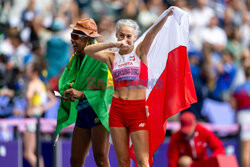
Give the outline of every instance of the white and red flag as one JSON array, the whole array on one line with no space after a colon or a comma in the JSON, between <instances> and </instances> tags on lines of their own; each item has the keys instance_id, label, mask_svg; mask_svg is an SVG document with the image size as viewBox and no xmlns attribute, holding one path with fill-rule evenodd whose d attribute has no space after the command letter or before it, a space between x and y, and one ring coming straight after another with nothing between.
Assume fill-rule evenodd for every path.
<instances>
[{"instance_id":1,"label":"white and red flag","mask_svg":"<svg viewBox=\"0 0 250 167\"><path fill-rule=\"evenodd\" d=\"M189 107L193 103L197 102L195 90L188 60L187 51L187 47L189 40L189 25L187 13L179 8L175 7L171 7L163 13L153 25L136 41L135 46L137 46L143 39L147 33L153 27L169 12L171 8L174 8L173 16L169 16L165 24L154 39L148 54L148 88L146 94L146 103L148 107L149 114L148 118L149 132L149 142L150 164L153 164L152 158L154 153L164 141L167 123L167 119L172 116ZM130 155L134 160L135 158L132 146L130 151Z\"/></svg>"}]
</instances>

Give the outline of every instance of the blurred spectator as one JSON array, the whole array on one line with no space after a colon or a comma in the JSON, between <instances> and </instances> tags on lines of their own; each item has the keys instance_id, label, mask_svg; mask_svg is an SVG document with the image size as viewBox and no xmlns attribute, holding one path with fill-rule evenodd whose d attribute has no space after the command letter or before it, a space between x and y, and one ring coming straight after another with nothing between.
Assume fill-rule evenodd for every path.
<instances>
[{"instance_id":1,"label":"blurred spectator","mask_svg":"<svg viewBox=\"0 0 250 167\"><path fill-rule=\"evenodd\" d=\"M207 73L209 79L208 83L209 93L209 98L204 99L203 105L201 109L201 114L205 117L207 121L214 124L225 125L229 125L234 123L235 121L235 114L229 102L230 98L230 88L231 86L236 73L236 67L233 62L233 57L229 52L225 51L222 54L222 58L217 64L211 63L209 67L207 64L207 71L210 71L211 74ZM211 62L208 57L207 62ZM226 135L224 134L219 134L222 135Z\"/></svg>"},{"instance_id":2,"label":"blurred spectator","mask_svg":"<svg viewBox=\"0 0 250 167\"><path fill-rule=\"evenodd\" d=\"M250 109L250 94L249 96L250 88L250 66L246 67L244 72L245 72L246 79L245 83L242 84L238 86L234 92L234 94L233 94L236 101L235 102L233 106L238 110Z\"/></svg>"},{"instance_id":3,"label":"blurred spectator","mask_svg":"<svg viewBox=\"0 0 250 167\"><path fill-rule=\"evenodd\" d=\"M214 15L215 16L211 16L209 21L208 26L201 29L201 36L202 42L206 45L207 45L213 49L213 51L217 52L221 52L226 46L227 42L227 38L225 33L223 29L219 27L218 26L218 20L216 16Z\"/></svg>"},{"instance_id":4,"label":"blurred spectator","mask_svg":"<svg viewBox=\"0 0 250 167\"><path fill-rule=\"evenodd\" d=\"M238 86L234 92L231 100L232 104L233 107L238 111L237 114L237 121L242 127L240 135L241 137L241 155L242 167L246 167L250 166L250 158L249 160L250 152L250 132L247 128L246 126L250 127L250 66L247 66L244 70L246 78L246 81L242 84ZM250 60L250 59L248 60L249 62Z\"/></svg>"},{"instance_id":5,"label":"blurred spectator","mask_svg":"<svg viewBox=\"0 0 250 167\"><path fill-rule=\"evenodd\" d=\"M41 64L40 62L35 62L31 65L27 66L26 74L27 74L29 81L26 95L27 101L26 116L29 117L39 116L41 115L49 108L55 103L55 98L51 92L46 90L46 87L44 83L40 78L39 76L40 76L42 71ZM47 101L47 97L48 98L50 99L48 103Z\"/></svg>"},{"instance_id":6,"label":"blurred spectator","mask_svg":"<svg viewBox=\"0 0 250 167\"><path fill-rule=\"evenodd\" d=\"M17 28L10 28L8 32L8 36L13 49L13 52L11 53L9 58L10 60L11 67L17 67L20 71L24 71L25 65L28 64L31 57L31 52L29 48L22 42L20 35L20 33Z\"/></svg>"},{"instance_id":7,"label":"blurred spectator","mask_svg":"<svg viewBox=\"0 0 250 167\"><path fill-rule=\"evenodd\" d=\"M244 69L249 66L250 66L250 50L247 48L243 50L241 56L241 65L239 66L238 67L236 75L234 80L230 89L232 93L236 88L238 86L241 84L242 84L246 81L245 72L244 74Z\"/></svg>"},{"instance_id":8,"label":"blurred spectator","mask_svg":"<svg viewBox=\"0 0 250 167\"><path fill-rule=\"evenodd\" d=\"M10 11L13 4L13 0L7 0L9 1L5 0L1 0L0 3L0 23L5 24L9 23L8 22L9 15L9 11Z\"/></svg>"},{"instance_id":9,"label":"blurred spectator","mask_svg":"<svg viewBox=\"0 0 250 167\"><path fill-rule=\"evenodd\" d=\"M230 92L230 88L236 73L236 67L233 61L233 55L226 51L224 51L222 55L222 59L216 66L217 79L214 90L212 92L211 97L215 99L224 101L228 101L229 99Z\"/></svg>"},{"instance_id":10,"label":"blurred spectator","mask_svg":"<svg viewBox=\"0 0 250 167\"><path fill-rule=\"evenodd\" d=\"M214 69L214 64L212 60L212 49L209 47L205 45L203 46L203 50L202 52L204 57L202 62L201 69L201 75L203 79L204 77L204 82L205 82L207 86L209 91L213 90L214 88L214 87L216 80L216 73Z\"/></svg>"},{"instance_id":11,"label":"blurred spectator","mask_svg":"<svg viewBox=\"0 0 250 167\"><path fill-rule=\"evenodd\" d=\"M64 32L65 23L61 20L59 19L55 19L50 28L50 29L53 33L51 37L47 42L46 49L46 58L48 65L48 74L47 79L49 80L56 75L58 75L59 74L61 69L66 65L69 59L70 51L70 46L69 42L66 41L62 35L62 32Z\"/></svg>"},{"instance_id":12,"label":"blurred spectator","mask_svg":"<svg viewBox=\"0 0 250 167\"><path fill-rule=\"evenodd\" d=\"M14 105L13 103L12 113L13 115L9 118L24 118L26 106L26 99L22 96L16 96L13 100Z\"/></svg>"},{"instance_id":13,"label":"blurred spectator","mask_svg":"<svg viewBox=\"0 0 250 167\"><path fill-rule=\"evenodd\" d=\"M121 14L124 7L126 1L129 2L126 0L127 1L119 0L94 0L96 1L91 1L91 4L83 10L81 10L82 14L83 12L87 14L87 16L85 15L86 17L90 17L95 19L96 20L100 20L100 17L106 15L112 15L115 19L116 20L120 18L122 14ZM83 17L79 18L82 19L82 18Z\"/></svg>"},{"instance_id":14,"label":"blurred spectator","mask_svg":"<svg viewBox=\"0 0 250 167\"><path fill-rule=\"evenodd\" d=\"M116 41L115 26L115 21L113 17L111 16L105 16L101 17L101 18L99 22L98 27L99 32L102 36L98 38L98 41L101 42L111 42Z\"/></svg>"},{"instance_id":15,"label":"blurred spectator","mask_svg":"<svg viewBox=\"0 0 250 167\"><path fill-rule=\"evenodd\" d=\"M27 103L26 114L25 112L26 117L30 118L35 117L39 117L48 109L54 104L56 100L52 93L46 90L45 84L41 81L39 77L41 73L41 69L40 62L36 63L33 64L28 66L26 72L29 80L28 87L26 95ZM27 126L27 130L28 131L24 132L23 138L24 146L24 157L27 159L31 166L35 166L37 161L35 153L36 139L35 133L36 129L36 125L32 123L28 123ZM39 161L40 167L44 167L43 161L41 156ZM50 99L47 103L47 96Z\"/></svg>"},{"instance_id":16,"label":"blurred spectator","mask_svg":"<svg viewBox=\"0 0 250 167\"><path fill-rule=\"evenodd\" d=\"M15 115L21 116L22 118L24 111L24 107L23 110L17 113L14 109L15 109L18 102L18 98L23 99L24 99L23 92L25 91L23 79L21 77L22 74L18 68L12 68L8 69L5 65L5 68L3 67L4 74L2 78L2 84L0 90L0 117L5 118L11 117ZM22 103L24 106L25 108L25 103L26 102Z\"/></svg>"},{"instance_id":17,"label":"blurred spectator","mask_svg":"<svg viewBox=\"0 0 250 167\"><path fill-rule=\"evenodd\" d=\"M198 99L197 103L191 105L191 106L189 109L190 111L194 113L198 121L202 119L202 116L200 112L201 110L204 98L207 97L208 91L208 87L207 89L205 78L204 78L202 69L200 68L202 63L201 57L201 53L197 52L189 52L188 55L189 55L189 59L190 67L196 92L197 99Z\"/></svg>"},{"instance_id":18,"label":"blurred spectator","mask_svg":"<svg viewBox=\"0 0 250 167\"><path fill-rule=\"evenodd\" d=\"M35 22L35 18L38 13L35 9L35 4L36 0L29 0L28 6L27 6L25 10L23 10L22 15L22 20L24 24L24 26L20 34L20 36L23 42L25 42L29 45L31 49L36 47L40 45L39 42L40 42L39 40L38 33L39 27Z\"/></svg>"},{"instance_id":19,"label":"blurred spectator","mask_svg":"<svg viewBox=\"0 0 250 167\"><path fill-rule=\"evenodd\" d=\"M187 1L185 0L175 0L174 2L174 6L176 6L186 11L189 11L189 7Z\"/></svg>"},{"instance_id":20,"label":"blurred spectator","mask_svg":"<svg viewBox=\"0 0 250 167\"><path fill-rule=\"evenodd\" d=\"M81 12L78 5L77 6L77 2L82 3L87 3L88 4L90 2L89 0L85 1L85 2L84 1L66 0L62 0L60 4L59 3L59 8L57 13L54 13L55 18L56 18L62 21L64 25L64 29L66 26L67 28L69 24L76 23L78 20L81 14L80 12ZM88 9L86 8L85 8L86 10Z\"/></svg>"},{"instance_id":21,"label":"blurred spectator","mask_svg":"<svg viewBox=\"0 0 250 167\"><path fill-rule=\"evenodd\" d=\"M244 12L243 19L243 23L240 27L240 31L241 39L242 47L245 48L250 48L250 22L248 14L248 12Z\"/></svg>"},{"instance_id":22,"label":"blurred spectator","mask_svg":"<svg viewBox=\"0 0 250 167\"><path fill-rule=\"evenodd\" d=\"M238 66L240 62L240 56L242 52L243 48L242 46L240 32L239 33L239 28L234 26L229 28L231 32L230 33L228 37L229 39L227 43L226 50L232 54L235 61Z\"/></svg>"},{"instance_id":23,"label":"blurred spectator","mask_svg":"<svg viewBox=\"0 0 250 167\"><path fill-rule=\"evenodd\" d=\"M149 1L145 1L145 3L141 3L140 6L140 10L137 17L138 23L140 24L142 31L144 31L149 28L148 27L152 25L158 17L167 7L163 2L162 0L147 0Z\"/></svg>"},{"instance_id":24,"label":"blurred spectator","mask_svg":"<svg viewBox=\"0 0 250 167\"><path fill-rule=\"evenodd\" d=\"M79 8L87 8L90 4L91 0L83 0L85 1L80 0L76 0L77 4L78 4Z\"/></svg>"},{"instance_id":25,"label":"blurred spectator","mask_svg":"<svg viewBox=\"0 0 250 167\"><path fill-rule=\"evenodd\" d=\"M126 1L128 2L124 1L124 6L122 12L121 10L122 16L122 18L130 18L135 20L137 15L138 15L138 13L140 9L141 1L139 0L136 1L132 0L128 0Z\"/></svg>"},{"instance_id":26,"label":"blurred spectator","mask_svg":"<svg viewBox=\"0 0 250 167\"><path fill-rule=\"evenodd\" d=\"M0 118L6 118L10 116L11 116L12 112L12 104L11 106L12 101L11 101L14 96L14 92L15 93L13 90L6 88L5 89L1 89L0 94Z\"/></svg>"},{"instance_id":27,"label":"blurred spectator","mask_svg":"<svg viewBox=\"0 0 250 167\"><path fill-rule=\"evenodd\" d=\"M7 70L8 56L4 54L0 54L0 90L4 85L5 87L5 74Z\"/></svg>"},{"instance_id":28,"label":"blurred spectator","mask_svg":"<svg viewBox=\"0 0 250 167\"><path fill-rule=\"evenodd\" d=\"M201 56L199 52L190 52L188 53L190 66L191 72L193 77L198 77L200 74L200 69L199 67L201 63Z\"/></svg>"},{"instance_id":29,"label":"blurred spectator","mask_svg":"<svg viewBox=\"0 0 250 167\"><path fill-rule=\"evenodd\" d=\"M225 25L229 25L232 24L239 27L241 24L242 26L243 18L243 14L246 10L246 8L243 2L244 1L238 0L229 0L228 3L228 5L225 11Z\"/></svg>"},{"instance_id":30,"label":"blurred spectator","mask_svg":"<svg viewBox=\"0 0 250 167\"><path fill-rule=\"evenodd\" d=\"M201 125L196 123L196 119L193 113L186 111L180 115L180 117L181 129L172 135L170 140L168 152L167 157L169 163L169 167L189 167L192 163L200 160L204 160L208 158L207 151L207 147L211 148L213 152L212 156L216 156L220 154L225 154L225 150L223 145L221 141L216 137L214 133L208 130L204 127Z\"/></svg>"},{"instance_id":31,"label":"blurred spectator","mask_svg":"<svg viewBox=\"0 0 250 167\"><path fill-rule=\"evenodd\" d=\"M207 26L210 21L211 17L214 16L214 12L213 9L208 6L207 0L197 0L197 6L194 7L191 11L191 17L190 23L191 27L196 28L203 27Z\"/></svg>"}]
</instances>

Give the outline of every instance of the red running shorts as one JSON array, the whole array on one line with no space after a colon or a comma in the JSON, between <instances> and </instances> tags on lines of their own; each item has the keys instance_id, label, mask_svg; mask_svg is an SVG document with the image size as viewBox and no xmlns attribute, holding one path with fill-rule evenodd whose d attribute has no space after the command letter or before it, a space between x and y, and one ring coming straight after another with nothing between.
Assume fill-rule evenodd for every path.
<instances>
[{"instance_id":1,"label":"red running shorts","mask_svg":"<svg viewBox=\"0 0 250 167\"><path fill-rule=\"evenodd\" d=\"M145 106L145 99L143 100L126 100L119 98L117 98L113 97L109 115L109 127L124 127L128 128L129 133L140 130L148 130L146 113Z\"/></svg>"}]
</instances>

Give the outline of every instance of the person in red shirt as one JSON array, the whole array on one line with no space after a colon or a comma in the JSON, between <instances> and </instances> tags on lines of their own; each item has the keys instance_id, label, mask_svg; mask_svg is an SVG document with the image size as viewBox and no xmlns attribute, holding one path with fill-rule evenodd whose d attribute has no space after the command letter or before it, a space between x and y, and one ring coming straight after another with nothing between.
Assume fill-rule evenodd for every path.
<instances>
[{"instance_id":1,"label":"person in red shirt","mask_svg":"<svg viewBox=\"0 0 250 167\"><path fill-rule=\"evenodd\" d=\"M192 163L193 162L206 159L208 158L207 151L207 147L209 147L213 152L212 156L215 156L219 154L225 154L225 150L223 145L219 138L212 132L207 129L201 125L197 123L196 124L196 119L194 114L188 111L187 111L180 115L180 117L181 129L172 135L170 141L167 156L169 167L190 167Z\"/></svg>"}]
</instances>

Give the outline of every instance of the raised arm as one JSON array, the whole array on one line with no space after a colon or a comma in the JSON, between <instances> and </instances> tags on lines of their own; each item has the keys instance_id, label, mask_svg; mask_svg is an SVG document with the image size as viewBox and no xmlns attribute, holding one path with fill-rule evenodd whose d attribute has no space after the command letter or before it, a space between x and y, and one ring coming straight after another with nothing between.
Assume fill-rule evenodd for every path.
<instances>
[{"instance_id":1,"label":"raised arm","mask_svg":"<svg viewBox=\"0 0 250 167\"><path fill-rule=\"evenodd\" d=\"M143 56L147 56L148 53L151 45L154 39L157 34L161 29L165 23L168 17L173 14L174 9L172 8L168 14L156 25L148 32L143 40L139 46L139 54L142 59Z\"/></svg>"},{"instance_id":2,"label":"raised arm","mask_svg":"<svg viewBox=\"0 0 250 167\"><path fill-rule=\"evenodd\" d=\"M84 50L87 55L94 58L95 59L102 62L107 63L109 59L109 55L112 53L109 52L104 50L111 48L111 47L110 43L99 43L95 44L86 46Z\"/></svg>"},{"instance_id":3,"label":"raised arm","mask_svg":"<svg viewBox=\"0 0 250 167\"><path fill-rule=\"evenodd\" d=\"M102 62L106 63L108 66L110 62L110 56L114 54L113 52L107 51L105 50L107 49L116 47L117 48L127 47L127 44L123 41L119 41L117 42L101 43L99 43L91 45L86 46L84 50L87 55L94 58L95 59Z\"/></svg>"}]
</instances>

